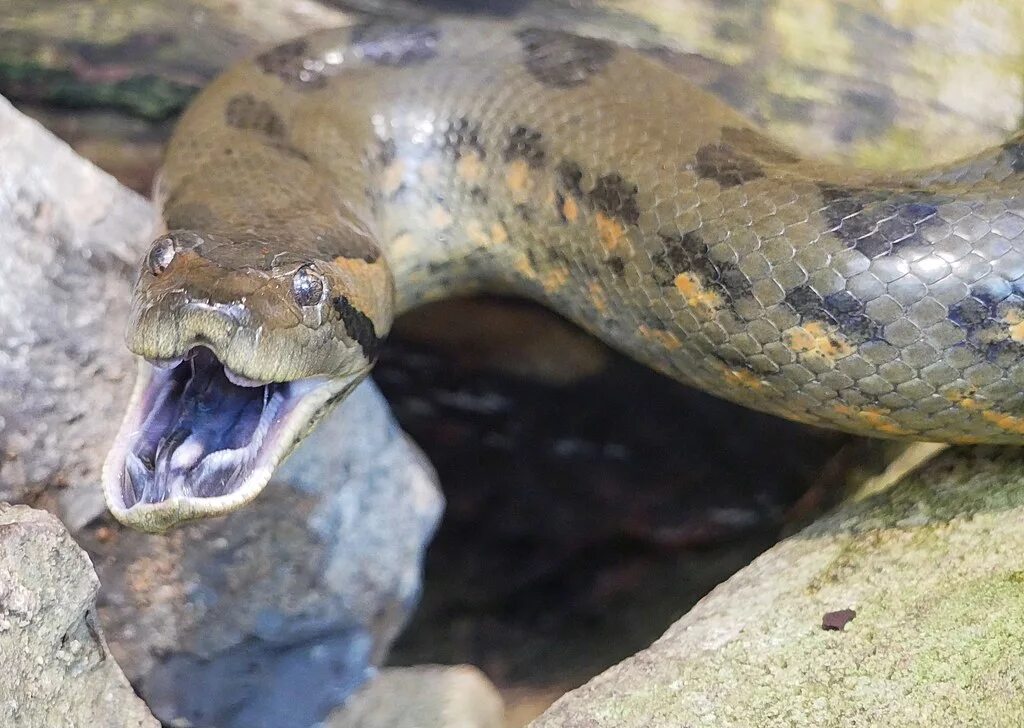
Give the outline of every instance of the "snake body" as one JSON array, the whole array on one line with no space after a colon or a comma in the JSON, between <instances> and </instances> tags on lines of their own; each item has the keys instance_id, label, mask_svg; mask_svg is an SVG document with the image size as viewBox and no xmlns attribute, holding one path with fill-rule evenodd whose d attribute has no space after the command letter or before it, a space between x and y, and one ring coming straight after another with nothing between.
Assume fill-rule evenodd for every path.
<instances>
[{"instance_id":1,"label":"snake body","mask_svg":"<svg viewBox=\"0 0 1024 728\"><path fill-rule=\"evenodd\" d=\"M954 165L887 176L804 159L649 54L601 40L502 21L441 20L407 25L372 23L314 34L270 49L234 67L205 90L178 123L156 191L167 229L142 265L127 340L132 351L177 373L158 386L148 363L104 477L108 501L117 517L145 529L232 509L254 497L277 462L370 368L396 314L426 301L477 291L513 293L540 301L617 348L679 381L752 408L799 421L865 435L962 442L1020 443L1024 436L1024 140L1017 138ZM227 471L208 462L243 445L249 437L261 451ZM240 389L262 390L265 418ZM132 451L145 456L132 467L124 459Z\"/></svg>"}]
</instances>

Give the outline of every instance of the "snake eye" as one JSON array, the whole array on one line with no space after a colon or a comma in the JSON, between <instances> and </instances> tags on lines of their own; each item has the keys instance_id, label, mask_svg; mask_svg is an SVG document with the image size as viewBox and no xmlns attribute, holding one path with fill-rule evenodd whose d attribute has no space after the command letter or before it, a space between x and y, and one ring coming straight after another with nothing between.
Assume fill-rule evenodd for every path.
<instances>
[{"instance_id":1,"label":"snake eye","mask_svg":"<svg viewBox=\"0 0 1024 728\"><path fill-rule=\"evenodd\" d=\"M292 281L292 292L297 303L301 306L313 306L318 304L323 300L326 286L323 277L309 265L304 265L295 272Z\"/></svg>"},{"instance_id":2,"label":"snake eye","mask_svg":"<svg viewBox=\"0 0 1024 728\"><path fill-rule=\"evenodd\" d=\"M151 250L148 257L148 265L151 271L154 275L158 275L164 272L170 265L176 253L176 247L174 241L169 237L163 237L156 241Z\"/></svg>"}]
</instances>

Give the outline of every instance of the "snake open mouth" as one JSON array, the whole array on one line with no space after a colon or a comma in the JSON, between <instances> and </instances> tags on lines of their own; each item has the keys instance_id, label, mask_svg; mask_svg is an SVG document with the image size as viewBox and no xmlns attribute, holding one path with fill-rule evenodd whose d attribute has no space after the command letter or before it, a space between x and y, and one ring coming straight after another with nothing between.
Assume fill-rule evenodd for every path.
<instances>
[{"instance_id":1,"label":"snake open mouth","mask_svg":"<svg viewBox=\"0 0 1024 728\"><path fill-rule=\"evenodd\" d=\"M286 382L255 382L239 376L224 366L210 349L197 346L182 358L171 361L143 361L131 404L104 468L104 487L109 507L117 519L144 530L161 530L180 521L222 512L251 500L267 483L274 469L330 403L349 389L344 383L323 376Z\"/></svg>"}]
</instances>

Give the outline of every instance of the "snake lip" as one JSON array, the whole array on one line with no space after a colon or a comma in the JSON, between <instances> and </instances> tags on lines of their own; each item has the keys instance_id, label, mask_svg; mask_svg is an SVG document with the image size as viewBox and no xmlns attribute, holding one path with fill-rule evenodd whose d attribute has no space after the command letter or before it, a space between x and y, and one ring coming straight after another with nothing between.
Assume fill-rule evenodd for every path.
<instances>
[{"instance_id":1,"label":"snake lip","mask_svg":"<svg viewBox=\"0 0 1024 728\"><path fill-rule=\"evenodd\" d=\"M228 370L211 350L199 346L176 360L156 361L141 359L136 387L119 432L103 468L103 487L109 510L120 522L147 531L160 531L185 520L226 513L253 499L264 488L275 468L323 412L351 388L353 380L316 377L283 382L258 382Z\"/></svg>"}]
</instances>

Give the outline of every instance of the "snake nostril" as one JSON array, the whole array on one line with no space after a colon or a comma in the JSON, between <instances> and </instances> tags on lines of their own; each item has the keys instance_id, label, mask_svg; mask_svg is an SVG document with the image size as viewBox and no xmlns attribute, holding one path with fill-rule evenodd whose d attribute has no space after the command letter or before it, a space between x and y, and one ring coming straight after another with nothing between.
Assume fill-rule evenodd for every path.
<instances>
[{"instance_id":1,"label":"snake nostril","mask_svg":"<svg viewBox=\"0 0 1024 728\"><path fill-rule=\"evenodd\" d=\"M292 290L294 298L299 305L304 307L317 305L323 301L326 287L322 276L308 264L300 267L293 276L292 283Z\"/></svg>"},{"instance_id":2,"label":"snake nostril","mask_svg":"<svg viewBox=\"0 0 1024 728\"><path fill-rule=\"evenodd\" d=\"M164 272L170 265L174 258L177 251L173 239L169 237L163 237L156 241L151 250L148 257L148 265L151 271L154 275L158 275Z\"/></svg>"}]
</instances>

